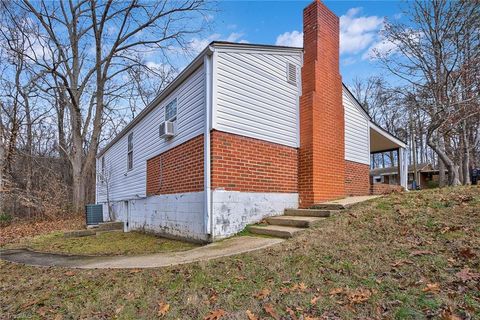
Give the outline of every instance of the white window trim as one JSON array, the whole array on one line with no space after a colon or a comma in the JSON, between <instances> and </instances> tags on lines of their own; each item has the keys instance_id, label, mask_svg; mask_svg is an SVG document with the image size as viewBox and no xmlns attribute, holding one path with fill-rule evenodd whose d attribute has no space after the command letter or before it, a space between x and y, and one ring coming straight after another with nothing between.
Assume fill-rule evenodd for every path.
<instances>
[{"instance_id":1,"label":"white window trim","mask_svg":"<svg viewBox=\"0 0 480 320\"><path fill-rule=\"evenodd\" d=\"M173 97L169 102L165 104L164 109L164 117L165 121L169 121L174 122L177 120L178 116L178 101L177 97ZM175 116L170 118L167 118L167 106L173 103L174 101L176 105L175 112Z\"/></svg>"},{"instance_id":2,"label":"white window trim","mask_svg":"<svg viewBox=\"0 0 480 320\"><path fill-rule=\"evenodd\" d=\"M105 165L106 167L105 162L105 156L102 156L101 159L101 166L100 183L102 183L102 185L105 181L105 172L106 170Z\"/></svg>"}]
</instances>

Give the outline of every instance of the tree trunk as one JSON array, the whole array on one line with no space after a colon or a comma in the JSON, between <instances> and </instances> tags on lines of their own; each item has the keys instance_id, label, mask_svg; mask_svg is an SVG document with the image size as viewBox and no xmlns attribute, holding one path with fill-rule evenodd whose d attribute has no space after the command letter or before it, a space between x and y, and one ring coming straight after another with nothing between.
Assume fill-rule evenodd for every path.
<instances>
[{"instance_id":1,"label":"tree trunk","mask_svg":"<svg viewBox=\"0 0 480 320\"><path fill-rule=\"evenodd\" d=\"M469 169L470 161L470 148L468 139L467 134L467 128L466 121L463 121L462 129L463 151L462 162L463 184L465 185L469 185L471 184L470 175L470 167Z\"/></svg>"},{"instance_id":2,"label":"tree trunk","mask_svg":"<svg viewBox=\"0 0 480 320\"><path fill-rule=\"evenodd\" d=\"M27 131L26 144L26 151L27 157L26 166L27 164L26 173L26 190L29 195L32 189L33 166L32 161L33 163L33 143L32 126L33 126L30 109L29 101L27 95L22 95L24 99L26 118L26 127Z\"/></svg>"},{"instance_id":3,"label":"tree trunk","mask_svg":"<svg viewBox=\"0 0 480 320\"><path fill-rule=\"evenodd\" d=\"M72 163L73 173L73 182L72 186L73 198L73 208L76 213L81 213L85 204L85 177L82 169L82 164Z\"/></svg>"},{"instance_id":4,"label":"tree trunk","mask_svg":"<svg viewBox=\"0 0 480 320\"><path fill-rule=\"evenodd\" d=\"M459 178L458 167L448 156L444 150L439 145L433 141L431 134L429 134L428 137L428 145L435 151L439 158L439 160L441 160L448 170L449 174L448 184L451 186L456 186L461 185ZM441 166L439 166L440 171L441 170ZM439 172L442 173L442 171Z\"/></svg>"},{"instance_id":5,"label":"tree trunk","mask_svg":"<svg viewBox=\"0 0 480 320\"><path fill-rule=\"evenodd\" d=\"M71 106L71 111L72 141L72 149L70 161L71 161L73 178L72 184L73 200L73 209L77 212L81 212L85 203L85 180L84 159L85 161L83 146L83 141L81 131L81 114L79 109L74 106ZM77 101L77 106L78 104L78 98Z\"/></svg>"},{"instance_id":6,"label":"tree trunk","mask_svg":"<svg viewBox=\"0 0 480 320\"><path fill-rule=\"evenodd\" d=\"M445 172L446 170L446 166L442 159L436 151L432 148L435 153L437 154L438 158L439 178L439 185L440 187L444 187L447 185L447 181ZM439 138L439 148L443 153L444 151L444 143L443 139L444 138L439 135L438 140ZM429 144L428 140L426 144Z\"/></svg>"}]
</instances>

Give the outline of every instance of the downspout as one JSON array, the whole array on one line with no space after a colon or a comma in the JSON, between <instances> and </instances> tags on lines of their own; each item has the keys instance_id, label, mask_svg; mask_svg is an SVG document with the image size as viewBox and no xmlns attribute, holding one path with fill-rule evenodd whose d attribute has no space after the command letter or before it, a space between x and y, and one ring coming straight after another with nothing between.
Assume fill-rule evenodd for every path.
<instances>
[{"instance_id":1,"label":"downspout","mask_svg":"<svg viewBox=\"0 0 480 320\"><path fill-rule=\"evenodd\" d=\"M208 241L213 243L213 234L212 221L213 221L211 205L212 201L211 186L211 137L210 139L212 116L212 61L211 48L204 57L205 79L205 100L206 98L205 121L204 146L204 224L205 234L208 235Z\"/></svg>"}]
</instances>

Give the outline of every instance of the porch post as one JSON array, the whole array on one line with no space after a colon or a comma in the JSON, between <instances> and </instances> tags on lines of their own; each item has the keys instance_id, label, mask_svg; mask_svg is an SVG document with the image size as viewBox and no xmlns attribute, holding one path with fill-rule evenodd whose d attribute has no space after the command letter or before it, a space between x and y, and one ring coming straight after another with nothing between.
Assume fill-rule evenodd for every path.
<instances>
[{"instance_id":1,"label":"porch post","mask_svg":"<svg viewBox=\"0 0 480 320\"><path fill-rule=\"evenodd\" d=\"M398 165L399 171L400 185L406 190L407 190L408 178L408 165L406 159L406 149L404 148L399 148L398 151Z\"/></svg>"}]
</instances>

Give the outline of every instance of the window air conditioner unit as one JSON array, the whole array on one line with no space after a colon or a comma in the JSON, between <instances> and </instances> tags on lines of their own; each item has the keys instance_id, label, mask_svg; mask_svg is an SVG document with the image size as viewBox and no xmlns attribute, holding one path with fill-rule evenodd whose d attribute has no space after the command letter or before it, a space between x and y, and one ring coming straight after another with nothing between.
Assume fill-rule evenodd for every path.
<instances>
[{"instance_id":1,"label":"window air conditioner unit","mask_svg":"<svg viewBox=\"0 0 480 320\"><path fill-rule=\"evenodd\" d=\"M172 121L166 121L161 124L160 123L159 132L160 138L170 138L174 136L175 135L174 124Z\"/></svg>"}]
</instances>

